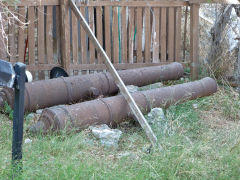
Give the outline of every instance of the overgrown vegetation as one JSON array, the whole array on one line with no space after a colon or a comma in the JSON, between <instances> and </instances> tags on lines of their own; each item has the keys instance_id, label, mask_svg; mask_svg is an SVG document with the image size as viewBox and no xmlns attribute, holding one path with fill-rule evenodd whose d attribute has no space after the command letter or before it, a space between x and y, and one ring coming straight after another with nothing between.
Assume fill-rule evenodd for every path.
<instances>
[{"instance_id":1,"label":"overgrown vegetation","mask_svg":"<svg viewBox=\"0 0 240 180\"><path fill-rule=\"evenodd\" d=\"M104 149L92 135L86 130L79 133L65 133L43 136L32 136L25 131L25 135L23 139L30 138L33 143L24 144L23 148L24 154L23 159L23 175L18 179L238 179L240 172L240 142L239 99L238 94L234 93L230 88L222 88L213 96L207 97L173 106L166 110L167 119L174 133L164 134L159 135L159 141L163 147L163 151L159 151L155 150L149 153L146 150L149 145L147 138L139 126L134 126L130 123L124 123L118 127L123 133L118 149ZM0 115L0 179L11 179L11 156L12 124L7 117ZM194 109L192 104L197 104L198 108ZM32 122L26 122L25 128Z\"/></svg>"}]
</instances>

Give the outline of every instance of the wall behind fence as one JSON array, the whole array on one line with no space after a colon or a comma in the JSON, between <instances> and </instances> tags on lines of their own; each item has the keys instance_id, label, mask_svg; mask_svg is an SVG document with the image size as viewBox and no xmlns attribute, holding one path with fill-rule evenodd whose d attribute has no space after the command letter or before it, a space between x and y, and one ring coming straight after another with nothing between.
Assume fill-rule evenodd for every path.
<instances>
[{"instance_id":1,"label":"wall behind fence","mask_svg":"<svg viewBox=\"0 0 240 180\"><path fill-rule=\"evenodd\" d=\"M181 36L181 27L182 23L181 19L182 7L186 6L187 2L175 1L170 2L166 1L117 1L113 2L107 1L88 1L88 3L78 3L77 5L105 50L117 69L124 69L155 65L164 64L176 61L183 62L181 54L182 39ZM18 21L8 24L7 29L9 33L9 51L11 56L5 55L5 58L12 62L20 61L28 64L28 69L33 72L35 79L43 79L48 78L50 68L57 66L61 66L68 70L71 74L82 74L105 69L100 56L96 51L91 41L80 25L75 15L68 6L67 0L60 1L56 0L28 1L23 0L18 6L10 8L21 21L29 23L24 27L19 27ZM197 23L190 28L196 27Z\"/></svg>"}]
</instances>

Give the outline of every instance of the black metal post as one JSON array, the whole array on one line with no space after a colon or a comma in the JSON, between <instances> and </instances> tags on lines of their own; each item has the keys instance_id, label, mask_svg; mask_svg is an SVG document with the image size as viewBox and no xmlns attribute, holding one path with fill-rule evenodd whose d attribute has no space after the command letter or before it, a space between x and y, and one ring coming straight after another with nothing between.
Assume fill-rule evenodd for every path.
<instances>
[{"instance_id":1,"label":"black metal post","mask_svg":"<svg viewBox=\"0 0 240 180\"><path fill-rule=\"evenodd\" d=\"M22 155L22 151L23 131L24 111L24 100L25 80L25 69L26 65L22 63L16 63L14 67L14 69L16 74L15 85L14 83L15 93L14 111L13 124L13 132L12 151L12 158L13 166L19 170L23 169L22 168L22 161L21 163Z\"/></svg>"}]
</instances>

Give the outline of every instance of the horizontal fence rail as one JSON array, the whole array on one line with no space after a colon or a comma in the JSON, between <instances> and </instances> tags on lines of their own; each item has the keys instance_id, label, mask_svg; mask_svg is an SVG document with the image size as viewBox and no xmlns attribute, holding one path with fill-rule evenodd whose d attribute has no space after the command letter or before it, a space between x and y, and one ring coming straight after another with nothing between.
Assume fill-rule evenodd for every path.
<instances>
[{"instance_id":1,"label":"horizontal fence rail","mask_svg":"<svg viewBox=\"0 0 240 180\"><path fill-rule=\"evenodd\" d=\"M164 64L176 61L188 64L182 58L182 39L181 35L182 23L182 7L187 6L187 2L181 1L88 1L84 2L77 2L77 6L86 19L99 41L117 69L125 69ZM83 74L95 71L101 71L106 69L92 42L84 31L75 15L68 5L68 1L50 0L37 0L39 1L22 0L21 3L8 8L22 21L27 24L23 27L18 21L13 21L5 26L8 33L8 47L10 55L4 54L0 54L2 59L6 59L13 63L18 61L26 63L28 68L33 74L35 79L45 79L49 77L49 72L53 66L62 66L72 75ZM194 48L198 47L195 44Z\"/></svg>"}]
</instances>

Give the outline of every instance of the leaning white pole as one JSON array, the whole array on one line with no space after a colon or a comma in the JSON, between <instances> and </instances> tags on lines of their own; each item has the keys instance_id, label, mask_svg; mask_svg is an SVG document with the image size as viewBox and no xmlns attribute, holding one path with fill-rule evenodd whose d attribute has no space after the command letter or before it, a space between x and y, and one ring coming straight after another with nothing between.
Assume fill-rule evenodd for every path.
<instances>
[{"instance_id":1,"label":"leaning white pole","mask_svg":"<svg viewBox=\"0 0 240 180\"><path fill-rule=\"evenodd\" d=\"M97 50L101 55L103 57L103 61L107 68L107 69L110 73L114 79L116 84L120 90L122 94L126 100L134 116L138 121L146 133L151 142L154 147L157 143L157 139L151 128L144 117L131 95L128 91L126 87L115 69L106 53L100 44L83 16L77 7L74 1L75 0L69 0L70 2L70 6L80 21L80 23L88 35L89 37L93 42Z\"/></svg>"}]
</instances>

